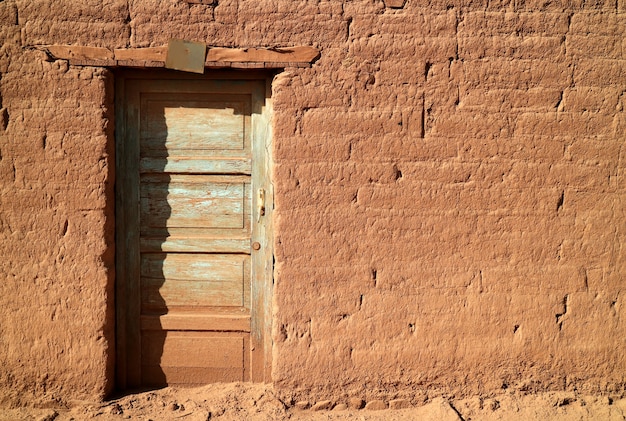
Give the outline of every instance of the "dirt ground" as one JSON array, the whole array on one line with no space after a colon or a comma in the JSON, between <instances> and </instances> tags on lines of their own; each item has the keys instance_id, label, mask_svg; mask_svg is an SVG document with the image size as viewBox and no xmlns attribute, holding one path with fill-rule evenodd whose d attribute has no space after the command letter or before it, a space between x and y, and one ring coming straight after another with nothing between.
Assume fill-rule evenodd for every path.
<instances>
[{"instance_id":1,"label":"dirt ground","mask_svg":"<svg viewBox=\"0 0 626 421\"><path fill-rule=\"evenodd\" d=\"M293 420L317 421L326 420L420 420L424 421L517 420L553 420L557 421L604 420L626 420L626 399L604 396L579 396L572 393L559 392L526 395L515 393L504 394L489 399L475 398L456 400L434 399L420 406L412 406L402 409L353 409L358 402L328 402L316 405L333 408L318 410L310 407L304 402L288 405L281 401L270 386L235 383L211 385L195 388L168 388L128 395L100 403L73 402L66 407L41 408L52 404L39 404L40 408L28 408L0 409L0 421L34 420L41 421L123 420L128 419L147 421L173 420L194 421L221 420ZM395 406L406 406L409 402L394 402Z\"/></svg>"}]
</instances>

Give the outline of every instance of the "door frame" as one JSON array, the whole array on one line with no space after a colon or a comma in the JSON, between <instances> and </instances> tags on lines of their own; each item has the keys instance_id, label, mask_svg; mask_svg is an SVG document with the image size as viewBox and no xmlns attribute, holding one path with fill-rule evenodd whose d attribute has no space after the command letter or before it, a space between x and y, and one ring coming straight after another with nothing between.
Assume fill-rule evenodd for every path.
<instances>
[{"instance_id":1,"label":"door frame","mask_svg":"<svg viewBox=\"0 0 626 421\"><path fill-rule=\"evenodd\" d=\"M139 336L139 259L127 255L133 248L132 243L138 243L139 229L139 219L138 200L129 200L129 196L139 198L139 180L128 176L128 168L138 161L138 147L129 147L135 140L129 139L126 131L127 111L125 94L127 84L132 84L134 80L158 80L207 81L216 80L239 81L260 81L265 87L259 108L253 104L251 119L252 133L252 209L261 208L260 197L256 193L260 187L264 190L264 224L252 222L251 243L260 242L260 250L251 252L251 267L256 276L251 278L251 382L271 382L272 342L271 338L273 274L273 230L272 211L274 207L272 177L272 130L271 73L255 71L209 71L204 75L198 75L166 70L115 70L115 146L116 178L115 184L116 256L115 306L116 310L116 383L118 390L123 390L141 387L141 345L138 341ZM255 174L262 179L263 186L255 186Z\"/></svg>"}]
</instances>

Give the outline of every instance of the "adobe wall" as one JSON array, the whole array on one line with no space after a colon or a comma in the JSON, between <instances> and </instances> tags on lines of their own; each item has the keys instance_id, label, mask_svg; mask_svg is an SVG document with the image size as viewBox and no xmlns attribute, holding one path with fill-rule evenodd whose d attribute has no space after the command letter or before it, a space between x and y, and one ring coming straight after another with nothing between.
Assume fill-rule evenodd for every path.
<instances>
[{"instance_id":1,"label":"adobe wall","mask_svg":"<svg viewBox=\"0 0 626 421\"><path fill-rule=\"evenodd\" d=\"M312 68L286 68L273 82L275 187L274 385L288 398L324 399L338 396L405 397L416 403L429 396L487 394L503 389L623 392L626 373L624 302L626 199L624 187L626 0L569 1L407 0L403 8L389 8L380 0L218 0L216 5L191 5L179 0L0 1L0 250L0 404L100 398L114 385L114 225L113 76L107 68L71 66L31 47L46 44L72 44L113 48L162 46L171 38L196 40L223 47L315 46L322 54Z\"/></svg>"}]
</instances>

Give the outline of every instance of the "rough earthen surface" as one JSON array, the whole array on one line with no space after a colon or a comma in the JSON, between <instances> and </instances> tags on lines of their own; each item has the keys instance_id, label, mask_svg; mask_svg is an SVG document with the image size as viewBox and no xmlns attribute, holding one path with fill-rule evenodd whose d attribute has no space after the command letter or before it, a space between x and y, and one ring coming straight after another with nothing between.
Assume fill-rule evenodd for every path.
<instances>
[{"instance_id":1,"label":"rough earthen surface","mask_svg":"<svg viewBox=\"0 0 626 421\"><path fill-rule=\"evenodd\" d=\"M281 400L274 389L268 385L232 383L210 385L192 389L169 388L133 394L105 402L75 402L68 408L20 408L0 410L0 421L80 421L84 420L115 421L131 419L175 421L182 419L186 421L237 421L241 420L268 421L296 420L301 421L357 420L362 421L469 421L473 420L494 421L526 420L531 421L575 421L624 420L626 416L626 399L616 400L607 397L587 396L564 392L551 392L530 394L508 391L489 398L476 397L456 400L439 397L420 405L393 410L346 409L346 403L339 403L329 410L298 409Z\"/></svg>"},{"instance_id":2,"label":"rough earthen surface","mask_svg":"<svg viewBox=\"0 0 626 421\"><path fill-rule=\"evenodd\" d=\"M322 57L309 68L287 68L274 78L275 280L273 318L273 382L282 400L314 402L391 401L402 399L415 406L434 396L492 396L504 390L624 393L626 372L624 295L626 212L624 177L626 1L355 0L222 0L197 4L176 0L43 1L0 0L0 405L59 404L76 399L99 399L111 392L114 384L114 177L113 72L105 68L72 66L62 60L53 60L34 47L53 43L114 48L162 46L172 37L226 47L315 46Z\"/></svg>"}]
</instances>

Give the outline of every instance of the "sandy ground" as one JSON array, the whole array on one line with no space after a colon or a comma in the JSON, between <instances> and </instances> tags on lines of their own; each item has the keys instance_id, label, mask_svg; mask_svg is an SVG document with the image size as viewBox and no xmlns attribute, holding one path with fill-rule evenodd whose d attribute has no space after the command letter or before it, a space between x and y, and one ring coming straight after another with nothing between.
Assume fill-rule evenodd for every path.
<instances>
[{"instance_id":1,"label":"sandy ground","mask_svg":"<svg viewBox=\"0 0 626 421\"><path fill-rule=\"evenodd\" d=\"M519 420L556 420L561 421L598 420L603 421L626 420L626 399L594 396L579 396L572 393L559 392L528 395L510 393L487 399L475 398L456 400L434 399L420 406L403 409L345 409L348 403L331 403L335 408L328 410L299 409L294 405L287 405L279 399L269 385L234 384L212 385L196 388L170 388L133 394L99 403L73 402L69 407L0 409L0 421L30 420L41 421L123 420L127 419L149 421L173 420L194 421L221 420L303 420L307 421L336 420L418 420L422 421Z\"/></svg>"}]
</instances>

